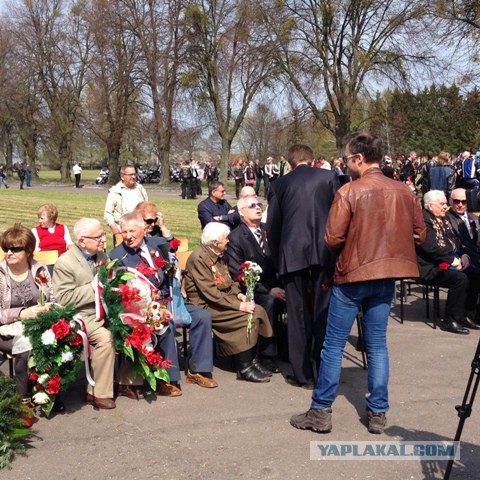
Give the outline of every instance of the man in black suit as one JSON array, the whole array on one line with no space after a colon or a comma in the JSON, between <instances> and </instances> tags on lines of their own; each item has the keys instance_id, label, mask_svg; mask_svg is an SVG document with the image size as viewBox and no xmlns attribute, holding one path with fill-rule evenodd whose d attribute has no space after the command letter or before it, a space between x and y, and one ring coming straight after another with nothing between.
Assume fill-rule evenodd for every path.
<instances>
[{"instance_id":1,"label":"man in black suit","mask_svg":"<svg viewBox=\"0 0 480 480\"><path fill-rule=\"evenodd\" d=\"M467 212L467 204L466 191L463 187L452 190L450 202L451 209L447 212L446 217L450 222L453 230L461 246L462 251L467 253L471 267L466 270L467 275L470 280L469 285L474 287L478 280L472 280L472 278L480 278L480 259L479 228L478 219L474 214ZM467 293L467 298L465 304L466 319L464 320L465 326L472 329L479 330L480 326L478 322L477 301L477 297L476 288L471 288Z\"/></svg>"},{"instance_id":2,"label":"man in black suit","mask_svg":"<svg viewBox=\"0 0 480 480\"><path fill-rule=\"evenodd\" d=\"M287 175L280 178L271 185L267 219L267 236L270 250L285 289L288 315L288 327L289 357L293 372L293 378L287 378L288 383L306 388L314 388L314 373L311 360L312 342L314 359L318 367L323 340L325 335L331 284L335 259L326 247L324 239L326 220L336 191L339 187L338 177L334 172L324 169L309 168L315 157L311 148L305 145L294 145L289 149L288 160L293 170Z\"/></svg>"},{"instance_id":3,"label":"man in black suit","mask_svg":"<svg viewBox=\"0 0 480 480\"><path fill-rule=\"evenodd\" d=\"M162 257L164 261L170 261L168 253L170 249L169 244L163 237L145 237L144 222L142 215L136 211L123 215L120 222L123 239L123 243L110 252L110 259L120 259L120 265L136 268L139 263L151 267L155 267L155 257ZM190 369L187 373L186 379L187 383L194 383L206 388L213 388L219 386L212 377L211 373L213 369L213 349L211 327L211 315L206 311L200 309L189 303L184 304L192 319L189 331L191 355L189 362ZM157 385L159 393L166 396L178 396L182 394L179 386L180 374L176 340L176 329L172 319L166 332L157 337L157 348L163 357L172 361L172 365L169 369L170 383L159 381ZM168 280L162 268L158 268L156 276L146 275L164 298L169 296Z\"/></svg>"},{"instance_id":4,"label":"man in black suit","mask_svg":"<svg viewBox=\"0 0 480 480\"><path fill-rule=\"evenodd\" d=\"M285 302L285 292L280 286L275 266L271 257L265 233L265 225L261 223L263 205L258 200L256 196L241 197L237 205L241 221L240 225L233 230L228 237L229 243L225 255L232 278L236 280L242 272L240 265L246 261L256 262L263 270L258 284L254 292L254 301L266 310L273 328L279 302ZM271 358L277 354L275 345L271 344L267 349L262 350L263 355ZM273 363L262 361L263 365L268 364L268 368L274 372L280 371Z\"/></svg>"}]
</instances>

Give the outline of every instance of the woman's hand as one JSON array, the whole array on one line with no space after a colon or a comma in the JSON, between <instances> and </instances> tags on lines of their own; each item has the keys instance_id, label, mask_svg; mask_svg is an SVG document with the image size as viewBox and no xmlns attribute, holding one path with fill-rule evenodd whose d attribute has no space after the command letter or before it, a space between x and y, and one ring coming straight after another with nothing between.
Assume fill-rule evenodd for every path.
<instances>
[{"instance_id":1,"label":"woman's hand","mask_svg":"<svg viewBox=\"0 0 480 480\"><path fill-rule=\"evenodd\" d=\"M49 305L37 305L23 309L20 313L20 319L22 320L28 318L37 317L39 313L48 312L49 310Z\"/></svg>"},{"instance_id":2,"label":"woman's hand","mask_svg":"<svg viewBox=\"0 0 480 480\"><path fill-rule=\"evenodd\" d=\"M253 302L247 302L243 301L240 305L240 311L247 313L252 313L253 315L255 308L255 303Z\"/></svg>"},{"instance_id":3,"label":"woman's hand","mask_svg":"<svg viewBox=\"0 0 480 480\"><path fill-rule=\"evenodd\" d=\"M237 295L237 299L241 301L239 302L246 302L247 300L246 295L242 294L244 293L240 293Z\"/></svg>"}]
</instances>

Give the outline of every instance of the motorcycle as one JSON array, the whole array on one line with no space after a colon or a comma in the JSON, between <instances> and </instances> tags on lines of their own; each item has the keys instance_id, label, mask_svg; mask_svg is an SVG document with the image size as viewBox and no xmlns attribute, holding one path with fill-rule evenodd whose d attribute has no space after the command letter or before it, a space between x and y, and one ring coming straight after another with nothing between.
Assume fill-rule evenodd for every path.
<instances>
[{"instance_id":1,"label":"motorcycle","mask_svg":"<svg viewBox=\"0 0 480 480\"><path fill-rule=\"evenodd\" d=\"M95 183L98 185L103 185L107 183L108 181L109 172L108 168L104 167L106 168L102 168L100 172L98 177L96 179Z\"/></svg>"}]
</instances>

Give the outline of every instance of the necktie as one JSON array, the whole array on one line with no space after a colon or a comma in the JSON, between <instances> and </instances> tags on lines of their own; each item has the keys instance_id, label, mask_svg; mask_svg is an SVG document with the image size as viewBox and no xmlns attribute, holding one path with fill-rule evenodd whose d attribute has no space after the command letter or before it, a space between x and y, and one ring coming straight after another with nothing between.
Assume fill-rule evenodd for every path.
<instances>
[{"instance_id":1,"label":"necktie","mask_svg":"<svg viewBox=\"0 0 480 480\"><path fill-rule=\"evenodd\" d=\"M263 253L265 253L263 237L262 233L261 228L257 228L255 231L255 235L257 239L259 245Z\"/></svg>"},{"instance_id":2,"label":"necktie","mask_svg":"<svg viewBox=\"0 0 480 480\"><path fill-rule=\"evenodd\" d=\"M92 272L95 276L96 270L95 266L96 260L96 255L92 255L87 258L87 261Z\"/></svg>"},{"instance_id":3,"label":"necktie","mask_svg":"<svg viewBox=\"0 0 480 480\"><path fill-rule=\"evenodd\" d=\"M472 238L472 233L470 223L467 214L464 214L463 219L464 222L466 226L468 232L471 238Z\"/></svg>"},{"instance_id":4,"label":"necktie","mask_svg":"<svg viewBox=\"0 0 480 480\"><path fill-rule=\"evenodd\" d=\"M150 265L146 257L144 256L141 248L137 248L136 251L137 255L139 256L141 260L145 265L150 266Z\"/></svg>"}]
</instances>

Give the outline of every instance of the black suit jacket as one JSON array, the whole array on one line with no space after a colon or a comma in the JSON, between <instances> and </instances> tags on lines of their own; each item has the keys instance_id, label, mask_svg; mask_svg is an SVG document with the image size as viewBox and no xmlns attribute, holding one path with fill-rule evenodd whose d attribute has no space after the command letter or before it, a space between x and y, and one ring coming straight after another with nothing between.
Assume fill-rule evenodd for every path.
<instances>
[{"instance_id":1,"label":"black suit jacket","mask_svg":"<svg viewBox=\"0 0 480 480\"><path fill-rule=\"evenodd\" d=\"M469 220L472 237L471 237L463 220L456 212L451 210L447 213L447 217L450 221L453 230L460 242L462 248L470 257L474 265L478 266L480 262L480 250L478 230L478 220L476 216L471 213L467 213L468 218Z\"/></svg>"},{"instance_id":2,"label":"black suit jacket","mask_svg":"<svg viewBox=\"0 0 480 480\"><path fill-rule=\"evenodd\" d=\"M112 250L108 256L112 259L121 259L119 265L132 268L136 268L137 264L142 263L142 259L138 255L135 250L122 243ZM169 243L162 238L156 237L146 237L144 239L149 251L158 251L164 260L169 261L169 257L168 253L170 248ZM158 273L156 277L149 275L148 277L152 284L159 289L162 295L168 295L169 289L167 279L162 269L158 269Z\"/></svg>"},{"instance_id":3,"label":"black suit jacket","mask_svg":"<svg viewBox=\"0 0 480 480\"><path fill-rule=\"evenodd\" d=\"M306 165L299 165L287 175L279 178L270 186L267 219L267 234L271 252L278 271L281 275L305 269L315 265L323 267L334 267L335 259L326 246L324 240L325 230L328 214L336 192L339 187L339 180L335 172L324 169L312 168Z\"/></svg>"},{"instance_id":4,"label":"black suit jacket","mask_svg":"<svg viewBox=\"0 0 480 480\"><path fill-rule=\"evenodd\" d=\"M239 273L242 273L240 266L244 261L251 261L257 263L262 269L259 285L255 289L255 293L267 294L273 288L279 285L277 278L275 266L269 252L268 242L266 241L265 230L263 223L261 226L264 239L265 253L263 253L254 234L250 230L247 225L242 222L239 226L234 229L229 235L229 243L225 255L225 259L227 263L233 280L237 281Z\"/></svg>"}]
</instances>

